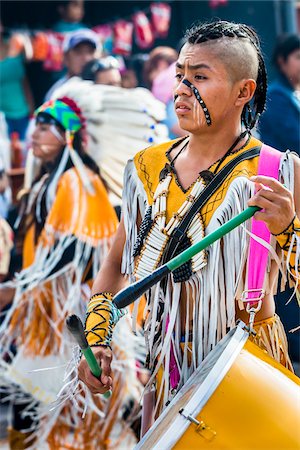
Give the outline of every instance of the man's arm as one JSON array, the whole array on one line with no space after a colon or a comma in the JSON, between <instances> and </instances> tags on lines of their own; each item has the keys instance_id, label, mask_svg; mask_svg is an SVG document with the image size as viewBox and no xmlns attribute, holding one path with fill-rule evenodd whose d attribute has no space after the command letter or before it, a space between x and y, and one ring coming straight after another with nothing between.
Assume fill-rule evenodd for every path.
<instances>
[{"instance_id":1,"label":"man's arm","mask_svg":"<svg viewBox=\"0 0 300 450\"><path fill-rule=\"evenodd\" d=\"M105 259L97 276L93 284L92 291L92 296L100 292L110 292L113 294L115 294L125 286L126 282L125 278L121 272L121 266L123 250L126 238L123 220L120 223L112 246L109 253Z\"/></svg>"},{"instance_id":2,"label":"man's arm","mask_svg":"<svg viewBox=\"0 0 300 450\"><path fill-rule=\"evenodd\" d=\"M92 296L101 292L108 292L115 294L125 286L126 282L125 277L122 275L121 270L122 255L126 237L123 221L123 219L119 225L112 247L104 262L94 282L92 289ZM85 383L93 394L103 393L109 390L112 386L111 369L112 352L109 346L101 345L92 347L92 350L102 370L102 374L99 380L93 376L87 364L86 360L83 357L78 368L79 378ZM91 338L87 334L87 340L91 342ZM101 319L99 315L99 322Z\"/></svg>"}]
</instances>

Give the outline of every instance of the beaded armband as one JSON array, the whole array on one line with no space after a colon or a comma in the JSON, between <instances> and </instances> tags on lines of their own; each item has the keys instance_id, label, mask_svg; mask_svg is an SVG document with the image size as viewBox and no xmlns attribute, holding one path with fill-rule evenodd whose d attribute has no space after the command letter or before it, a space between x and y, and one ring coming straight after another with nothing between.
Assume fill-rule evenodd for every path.
<instances>
[{"instance_id":1,"label":"beaded armband","mask_svg":"<svg viewBox=\"0 0 300 450\"><path fill-rule=\"evenodd\" d=\"M296 256L299 254L300 234L300 222L299 218L295 215L292 221L285 230L284 230L279 234L273 234L275 237L280 247L284 252L289 262L290 267L292 272L298 272L300 268L299 267L299 260ZM297 265L298 269L295 269Z\"/></svg>"},{"instance_id":2,"label":"beaded armband","mask_svg":"<svg viewBox=\"0 0 300 450\"><path fill-rule=\"evenodd\" d=\"M92 296L88 305L85 326L85 332L87 340L90 346L110 346L112 338L112 334L114 327L118 321L125 313L117 309L113 302L113 294L108 292L104 292L102 293L98 293Z\"/></svg>"},{"instance_id":3,"label":"beaded armband","mask_svg":"<svg viewBox=\"0 0 300 450\"><path fill-rule=\"evenodd\" d=\"M284 251L288 251L290 247L292 239L292 237L294 234L300 237L300 221L296 215L297 214L295 214L293 219L286 229L281 232L281 233L277 234L273 234L273 236L275 236L277 241L279 245Z\"/></svg>"}]
</instances>

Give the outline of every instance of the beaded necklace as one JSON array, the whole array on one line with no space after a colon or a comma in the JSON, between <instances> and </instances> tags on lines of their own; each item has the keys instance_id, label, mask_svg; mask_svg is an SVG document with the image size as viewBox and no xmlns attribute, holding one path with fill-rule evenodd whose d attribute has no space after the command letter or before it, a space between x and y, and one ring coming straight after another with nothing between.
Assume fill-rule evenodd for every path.
<instances>
[{"instance_id":1,"label":"beaded necklace","mask_svg":"<svg viewBox=\"0 0 300 450\"><path fill-rule=\"evenodd\" d=\"M173 232L179 225L181 221L188 213L191 207L210 180L204 181L206 172L212 173L212 178L222 163L228 155L233 150L240 140L244 138L248 132L246 129L235 141L221 159L217 162L217 166L213 172L206 170L200 173L196 181L190 187L191 191L176 213L175 211L167 224L166 222L167 210L167 199L169 192L169 187L174 173L176 181L176 173L174 169L174 163L178 156L187 148L188 140L169 163L167 163L160 173L160 180L153 197L153 203L147 210L140 231L134 251L134 256L138 256L135 266L134 274L138 279L147 276L155 270L160 262L167 244ZM200 211L194 217L187 232L187 237L190 243L194 244L202 240L204 236L204 223ZM196 272L205 266L207 262L207 251L203 251L193 257L191 261L191 266L192 272Z\"/></svg>"}]
</instances>

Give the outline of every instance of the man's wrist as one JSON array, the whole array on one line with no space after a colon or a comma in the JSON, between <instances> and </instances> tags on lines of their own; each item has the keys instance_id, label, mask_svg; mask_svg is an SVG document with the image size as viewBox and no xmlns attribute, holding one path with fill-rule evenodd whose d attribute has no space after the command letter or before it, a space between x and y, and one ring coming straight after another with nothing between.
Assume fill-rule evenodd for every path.
<instances>
[{"instance_id":1,"label":"man's wrist","mask_svg":"<svg viewBox=\"0 0 300 450\"><path fill-rule=\"evenodd\" d=\"M87 308L87 314L85 324L85 333L89 345L93 347L100 346L110 347L113 329L117 322L123 314L122 312L117 309L113 303L113 294L110 292L101 292L93 295L91 298Z\"/></svg>"},{"instance_id":2,"label":"man's wrist","mask_svg":"<svg viewBox=\"0 0 300 450\"><path fill-rule=\"evenodd\" d=\"M295 234L300 237L300 221L296 214L295 214L292 221L290 223L281 233L276 234L272 234L276 239L280 247L284 250L288 250L289 247L291 242L292 235Z\"/></svg>"}]
</instances>

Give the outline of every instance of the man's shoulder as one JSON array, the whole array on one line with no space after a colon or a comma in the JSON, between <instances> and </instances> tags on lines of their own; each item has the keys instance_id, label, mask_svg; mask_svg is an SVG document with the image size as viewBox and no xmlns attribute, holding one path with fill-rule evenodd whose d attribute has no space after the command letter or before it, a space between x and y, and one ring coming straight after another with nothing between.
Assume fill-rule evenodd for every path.
<instances>
[{"instance_id":1,"label":"man's shoulder","mask_svg":"<svg viewBox=\"0 0 300 450\"><path fill-rule=\"evenodd\" d=\"M150 162L161 158L165 158L166 152L177 142L183 138L176 138L178 139L171 140L161 143L154 145L152 145L141 150L134 156L134 161L136 162L142 159L146 162Z\"/></svg>"}]
</instances>

